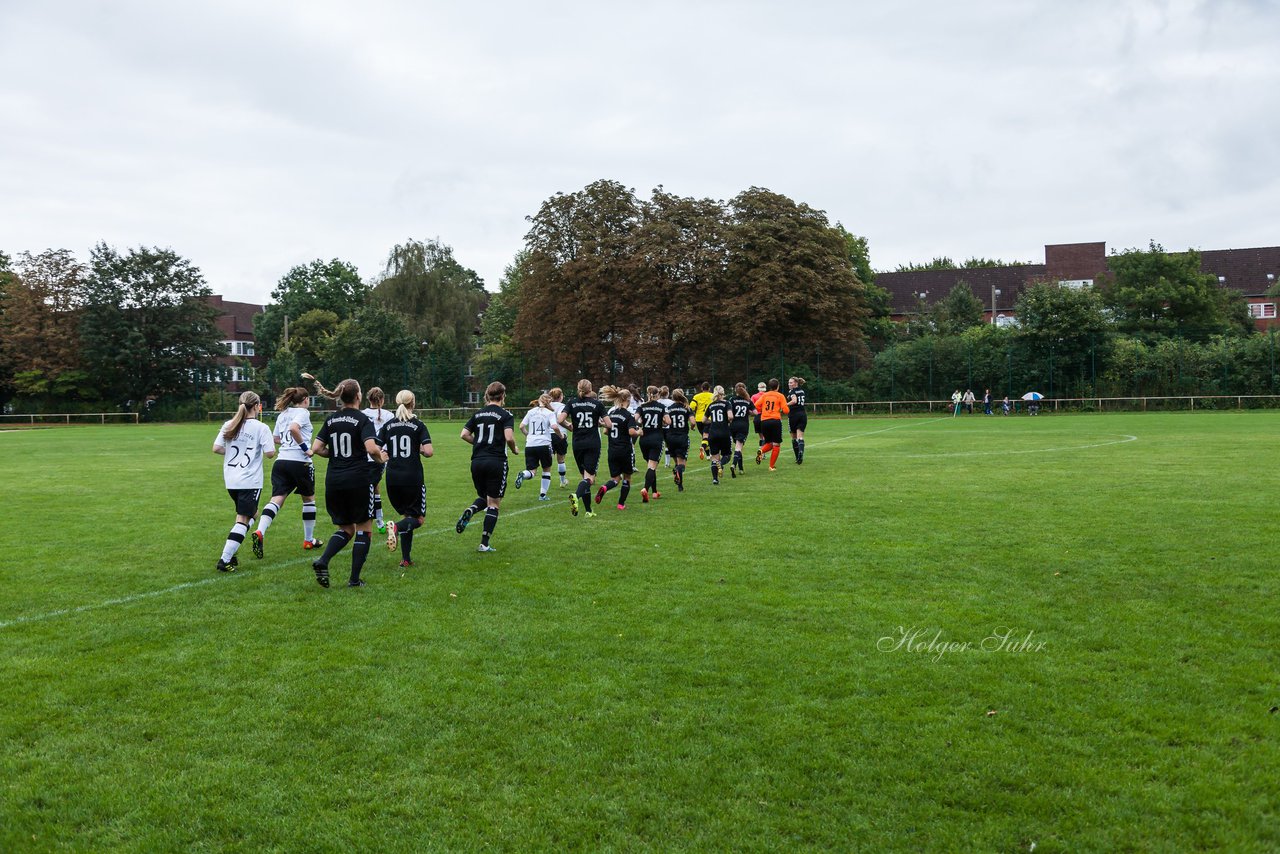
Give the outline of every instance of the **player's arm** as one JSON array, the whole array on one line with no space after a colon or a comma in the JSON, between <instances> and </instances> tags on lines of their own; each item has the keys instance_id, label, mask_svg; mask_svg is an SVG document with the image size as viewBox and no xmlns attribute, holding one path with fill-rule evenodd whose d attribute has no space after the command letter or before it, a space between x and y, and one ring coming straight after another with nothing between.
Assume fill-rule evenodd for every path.
<instances>
[{"instance_id":1,"label":"player's arm","mask_svg":"<svg viewBox=\"0 0 1280 854\"><path fill-rule=\"evenodd\" d=\"M566 411L561 411L557 417L557 423L571 433L573 430L572 419L567 418Z\"/></svg>"},{"instance_id":2,"label":"player's arm","mask_svg":"<svg viewBox=\"0 0 1280 854\"><path fill-rule=\"evenodd\" d=\"M329 457L330 453L328 445L320 439L318 438L313 441L311 452L313 456Z\"/></svg>"},{"instance_id":3,"label":"player's arm","mask_svg":"<svg viewBox=\"0 0 1280 854\"><path fill-rule=\"evenodd\" d=\"M521 452L516 444L513 430L508 426L504 431L504 436L507 446L513 455L517 455Z\"/></svg>"},{"instance_id":4,"label":"player's arm","mask_svg":"<svg viewBox=\"0 0 1280 854\"><path fill-rule=\"evenodd\" d=\"M475 438L471 431L465 427L461 430L460 438L466 443L474 445Z\"/></svg>"},{"instance_id":5,"label":"player's arm","mask_svg":"<svg viewBox=\"0 0 1280 854\"><path fill-rule=\"evenodd\" d=\"M432 457L434 453L433 444L429 441L421 444L419 451L424 458L428 458Z\"/></svg>"},{"instance_id":6,"label":"player's arm","mask_svg":"<svg viewBox=\"0 0 1280 854\"><path fill-rule=\"evenodd\" d=\"M376 438L370 437L365 439L365 444L366 451L374 460L380 460L384 462L388 459L388 455L383 450Z\"/></svg>"}]
</instances>

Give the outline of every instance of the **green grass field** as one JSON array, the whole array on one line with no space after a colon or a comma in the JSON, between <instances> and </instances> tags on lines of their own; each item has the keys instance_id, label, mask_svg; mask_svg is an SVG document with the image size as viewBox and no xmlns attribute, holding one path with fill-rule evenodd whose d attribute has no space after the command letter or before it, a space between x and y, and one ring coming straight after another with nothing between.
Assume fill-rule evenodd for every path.
<instances>
[{"instance_id":1,"label":"green grass field","mask_svg":"<svg viewBox=\"0 0 1280 854\"><path fill-rule=\"evenodd\" d=\"M6 483L0 564L0 850L532 850L1273 851L1280 848L1280 674L1272 455L1280 414L1264 413L812 420L803 468L785 451L774 475L748 461L746 476L712 489L705 468L690 471L685 494L666 488L660 501L573 520L564 500L538 505L535 485L508 492L490 556L478 554L479 520L461 537L451 528L471 495L466 451L455 424L431 424L438 455L426 463L429 511L408 572L375 539L362 590L318 588L301 544L300 501L292 497L268 536L265 561L241 549L241 572L222 576L212 569L234 514L210 447L217 425L78 427L0 433L0 452L25 479ZM334 560L335 579L345 579L350 549Z\"/></svg>"}]
</instances>

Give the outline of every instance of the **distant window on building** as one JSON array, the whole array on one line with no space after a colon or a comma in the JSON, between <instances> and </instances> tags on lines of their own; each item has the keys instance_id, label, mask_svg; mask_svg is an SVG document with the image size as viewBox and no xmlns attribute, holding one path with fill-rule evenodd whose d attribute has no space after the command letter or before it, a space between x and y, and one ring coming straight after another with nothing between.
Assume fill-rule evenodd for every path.
<instances>
[{"instance_id":1,"label":"distant window on building","mask_svg":"<svg viewBox=\"0 0 1280 854\"><path fill-rule=\"evenodd\" d=\"M1249 305L1249 310L1250 316L1256 319L1272 319L1276 318L1276 304L1272 303L1257 303Z\"/></svg>"},{"instance_id":2,"label":"distant window on building","mask_svg":"<svg viewBox=\"0 0 1280 854\"><path fill-rule=\"evenodd\" d=\"M478 404L480 401L480 393L477 391L468 391L467 394L467 404Z\"/></svg>"},{"instance_id":3,"label":"distant window on building","mask_svg":"<svg viewBox=\"0 0 1280 854\"><path fill-rule=\"evenodd\" d=\"M474 366L468 363L465 376L469 378L474 377Z\"/></svg>"},{"instance_id":4,"label":"distant window on building","mask_svg":"<svg viewBox=\"0 0 1280 854\"><path fill-rule=\"evenodd\" d=\"M1095 280L1091 279L1078 279L1076 280L1060 280L1058 284L1062 287L1074 289L1080 289L1093 286Z\"/></svg>"},{"instance_id":5,"label":"distant window on building","mask_svg":"<svg viewBox=\"0 0 1280 854\"><path fill-rule=\"evenodd\" d=\"M1016 326L1018 323L1016 317L1002 314L998 314L996 320L996 326L1001 327Z\"/></svg>"}]
</instances>

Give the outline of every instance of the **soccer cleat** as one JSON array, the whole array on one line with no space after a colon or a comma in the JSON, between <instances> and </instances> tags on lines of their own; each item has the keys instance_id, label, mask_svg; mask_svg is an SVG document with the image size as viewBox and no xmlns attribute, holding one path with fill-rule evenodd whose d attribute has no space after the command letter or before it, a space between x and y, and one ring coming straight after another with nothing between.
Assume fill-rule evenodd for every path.
<instances>
[{"instance_id":1,"label":"soccer cleat","mask_svg":"<svg viewBox=\"0 0 1280 854\"><path fill-rule=\"evenodd\" d=\"M405 559L399 562L399 566L402 568L408 568L414 566L414 564L412 560Z\"/></svg>"},{"instance_id":2,"label":"soccer cleat","mask_svg":"<svg viewBox=\"0 0 1280 854\"><path fill-rule=\"evenodd\" d=\"M469 505L464 511L456 524L455 529L458 534L462 534L465 530L474 513L474 509Z\"/></svg>"},{"instance_id":3,"label":"soccer cleat","mask_svg":"<svg viewBox=\"0 0 1280 854\"><path fill-rule=\"evenodd\" d=\"M497 552L496 548L490 546L482 543L478 546L477 551L481 553L488 553Z\"/></svg>"},{"instance_id":4,"label":"soccer cleat","mask_svg":"<svg viewBox=\"0 0 1280 854\"><path fill-rule=\"evenodd\" d=\"M376 527L377 531L381 534L386 532L386 525L384 519L376 519Z\"/></svg>"},{"instance_id":5,"label":"soccer cleat","mask_svg":"<svg viewBox=\"0 0 1280 854\"><path fill-rule=\"evenodd\" d=\"M763 447L756 453L755 461L757 465L761 464L763 459L764 455Z\"/></svg>"},{"instance_id":6,"label":"soccer cleat","mask_svg":"<svg viewBox=\"0 0 1280 854\"><path fill-rule=\"evenodd\" d=\"M387 549L390 551L396 550L398 543L398 534L397 525L394 523L388 526L386 542Z\"/></svg>"},{"instance_id":7,"label":"soccer cleat","mask_svg":"<svg viewBox=\"0 0 1280 854\"><path fill-rule=\"evenodd\" d=\"M769 471L772 472L776 471L776 467L772 465L769 467Z\"/></svg>"},{"instance_id":8,"label":"soccer cleat","mask_svg":"<svg viewBox=\"0 0 1280 854\"><path fill-rule=\"evenodd\" d=\"M550 500L549 496L544 493L540 494L538 500L544 502Z\"/></svg>"},{"instance_id":9,"label":"soccer cleat","mask_svg":"<svg viewBox=\"0 0 1280 854\"><path fill-rule=\"evenodd\" d=\"M712 484L713 482L713 486L718 486L721 482L717 479L713 479Z\"/></svg>"},{"instance_id":10,"label":"soccer cleat","mask_svg":"<svg viewBox=\"0 0 1280 854\"><path fill-rule=\"evenodd\" d=\"M525 479L525 473L522 469L517 475L514 483L516 489L520 489Z\"/></svg>"},{"instance_id":11,"label":"soccer cleat","mask_svg":"<svg viewBox=\"0 0 1280 854\"><path fill-rule=\"evenodd\" d=\"M220 558L217 560L216 567L217 571L222 572L232 572L236 569L233 564L226 562Z\"/></svg>"},{"instance_id":12,"label":"soccer cleat","mask_svg":"<svg viewBox=\"0 0 1280 854\"><path fill-rule=\"evenodd\" d=\"M570 503L571 515L575 517L579 515L579 501L578 496L575 494L570 497Z\"/></svg>"},{"instance_id":13,"label":"soccer cleat","mask_svg":"<svg viewBox=\"0 0 1280 854\"><path fill-rule=\"evenodd\" d=\"M616 507L617 510L622 511L626 509L626 506L623 504L618 504Z\"/></svg>"},{"instance_id":14,"label":"soccer cleat","mask_svg":"<svg viewBox=\"0 0 1280 854\"><path fill-rule=\"evenodd\" d=\"M566 488L569 484L567 478L561 477L560 482L560 488Z\"/></svg>"},{"instance_id":15,"label":"soccer cleat","mask_svg":"<svg viewBox=\"0 0 1280 854\"><path fill-rule=\"evenodd\" d=\"M253 555L257 559L262 559L264 556L264 539L263 534L256 530L251 533L251 543Z\"/></svg>"},{"instance_id":16,"label":"soccer cleat","mask_svg":"<svg viewBox=\"0 0 1280 854\"><path fill-rule=\"evenodd\" d=\"M319 549L323 547L325 541L321 539L313 537L311 540L304 541L303 546L303 550Z\"/></svg>"},{"instance_id":17,"label":"soccer cleat","mask_svg":"<svg viewBox=\"0 0 1280 854\"><path fill-rule=\"evenodd\" d=\"M735 466L731 465L728 468L730 472L732 478L736 479L737 473Z\"/></svg>"},{"instance_id":18,"label":"soccer cleat","mask_svg":"<svg viewBox=\"0 0 1280 854\"><path fill-rule=\"evenodd\" d=\"M656 500L661 498L661 493L655 490L651 495L651 499Z\"/></svg>"},{"instance_id":19,"label":"soccer cleat","mask_svg":"<svg viewBox=\"0 0 1280 854\"><path fill-rule=\"evenodd\" d=\"M607 489L605 486L601 486L597 492L594 500L596 504L600 504L602 502L603 498L607 491Z\"/></svg>"},{"instance_id":20,"label":"soccer cleat","mask_svg":"<svg viewBox=\"0 0 1280 854\"><path fill-rule=\"evenodd\" d=\"M350 588L355 588L362 587L366 586L364 580L356 578L357 579L349 579L347 586Z\"/></svg>"},{"instance_id":21,"label":"soccer cleat","mask_svg":"<svg viewBox=\"0 0 1280 854\"><path fill-rule=\"evenodd\" d=\"M597 514L588 510L585 514L585 518L590 519L595 519L597 516Z\"/></svg>"},{"instance_id":22,"label":"soccer cleat","mask_svg":"<svg viewBox=\"0 0 1280 854\"><path fill-rule=\"evenodd\" d=\"M327 589L330 585L328 565L319 560L315 560L312 565L318 584L322 587Z\"/></svg>"},{"instance_id":23,"label":"soccer cleat","mask_svg":"<svg viewBox=\"0 0 1280 854\"><path fill-rule=\"evenodd\" d=\"M641 489L640 494L642 499L642 503L649 503L649 495L646 487Z\"/></svg>"},{"instance_id":24,"label":"soccer cleat","mask_svg":"<svg viewBox=\"0 0 1280 854\"><path fill-rule=\"evenodd\" d=\"M705 448L700 447L699 452L699 460L705 460L706 458L705 452Z\"/></svg>"}]
</instances>

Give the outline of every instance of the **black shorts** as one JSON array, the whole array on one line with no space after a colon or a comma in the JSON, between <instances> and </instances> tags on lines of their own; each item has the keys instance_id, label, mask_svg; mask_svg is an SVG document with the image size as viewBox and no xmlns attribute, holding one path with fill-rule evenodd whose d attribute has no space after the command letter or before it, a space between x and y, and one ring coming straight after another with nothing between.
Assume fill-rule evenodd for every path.
<instances>
[{"instance_id":1,"label":"black shorts","mask_svg":"<svg viewBox=\"0 0 1280 854\"><path fill-rule=\"evenodd\" d=\"M630 446L623 448L610 448L608 455L609 472L612 479L624 474L632 474L635 470L635 458L634 449Z\"/></svg>"},{"instance_id":2,"label":"black shorts","mask_svg":"<svg viewBox=\"0 0 1280 854\"><path fill-rule=\"evenodd\" d=\"M753 417L754 430L757 435L761 435L761 427L762 421L760 416L757 415Z\"/></svg>"},{"instance_id":3,"label":"black shorts","mask_svg":"<svg viewBox=\"0 0 1280 854\"><path fill-rule=\"evenodd\" d=\"M807 426L807 413L789 414L789 431L792 432L805 430Z\"/></svg>"},{"instance_id":4,"label":"black shorts","mask_svg":"<svg viewBox=\"0 0 1280 854\"><path fill-rule=\"evenodd\" d=\"M531 447L526 445L524 453L525 459L525 467L529 472L541 467L549 471L553 464L552 448L548 446Z\"/></svg>"},{"instance_id":5,"label":"black shorts","mask_svg":"<svg viewBox=\"0 0 1280 854\"><path fill-rule=\"evenodd\" d=\"M421 483L413 484L396 484L389 481L386 486L387 497L396 511L406 517L416 518L425 516L425 485Z\"/></svg>"},{"instance_id":6,"label":"black shorts","mask_svg":"<svg viewBox=\"0 0 1280 854\"><path fill-rule=\"evenodd\" d=\"M473 483L478 496L488 498L501 498L505 495L508 467L506 456L501 459L493 457L481 457L473 458L471 462L471 471Z\"/></svg>"},{"instance_id":7,"label":"black shorts","mask_svg":"<svg viewBox=\"0 0 1280 854\"><path fill-rule=\"evenodd\" d=\"M639 443L641 454L644 460L652 462L661 462L663 441L660 434L654 434L652 437L648 436L642 437Z\"/></svg>"},{"instance_id":8,"label":"black shorts","mask_svg":"<svg viewBox=\"0 0 1280 854\"><path fill-rule=\"evenodd\" d=\"M287 496L295 491L301 496L315 496L315 483L314 468L313 463L293 460L282 460L274 463L271 474L272 496Z\"/></svg>"},{"instance_id":9,"label":"black shorts","mask_svg":"<svg viewBox=\"0 0 1280 854\"><path fill-rule=\"evenodd\" d=\"M331 487L326 484L325 497L325 506L333 524L337 526L362 524L374 517L374 497L372 485L361 487Z\"/></svg>"},{"instance_id":10,"label":"black shorts","mask_svg":"<svg viewBox=\"0 0 1280 854\"><path fill-rule=\"evenodd\" d=\"M551 439L551 452L557 456L563 456L567 454L568 450L568 441L566 437L560 434L553 433Z\"/></svg>"},{"instance_id":11,"label":"black shorts","mask_svg":"<svg viewBox=\"0 0 1280 854\"><path fill-rule=\"evenodd\" d=\"M253 518L257 515L261 489L227 489L228 493L235 504L237 515Z\"/></svg>"},{"instance_id":12,"label":"black shorts","mask_svg":"<svg viewBox=\"0 0 1280 854\"><path fill-rule=\"evenodd\" d=\"M744 421L739 427L736 420L731 428L730 436L733 442L745 442L748 437L748 428Z\"/></svg>"},{"instance_id":13,"label":"black shorts","mask_svg":"<svg viewBox=\"0 0 1280 854\"><path fill-rule=\"evenodd\" d=\"M780 444L782 440L781 419L771 419L769 420L763 420L761 424L761 435L766 443Z\"/></svg>"},{"instance_id":14,"label":"black shorts","mask_svg":"<svg viewBox=\"0 0 1280 854\"><path fill-rule=\"evenodd\" d=\"M669 440L667 444L668 453L674 458L687 459L689 448L687 436L679 440Z\"/></svg>"},{"instance_id":15,"label":"black shorts","mask_svg":"<svg viewBox=\"0 0 1280 854\"><path fill-rule=\"evenodd\" d=\"M705 421L699 421L695 423L696 429L699 435L705 438L706 432Z\"/></svg>"},{"instance_id":16,"label":"black shorts","mask_svg":"<svg viewBox=\"0 0 1280 854\"><path fill-rule=\"evenodd\" d=\"M375 487L378 486L383 476L385 464L380 462L373 462L368 464L369 468L368 472L370 484Z\"/></svg>"},{"instance_id":17,"label":"black shorts","mask_svg":"<svg viewBox=\"0 0 1280 854\"><path fill-rule=\"evenodd\" d=\"M574 460L581 473L595 475L597 471L601 452L600 445L579 447L575 445L573 449Z\"/></svg>"},{"instance_id":18,"label":"black shorts","mask_svg":"<svg viewBox=\"0 0 1280 854\"><path fill-rule=\"evenodd\" d=\"M723 455L729 455L733 449L731 436L727 435L719 435L713 434L708 437L708 451L713 457L717 454Z\"/></svg>"}]
</instances>

